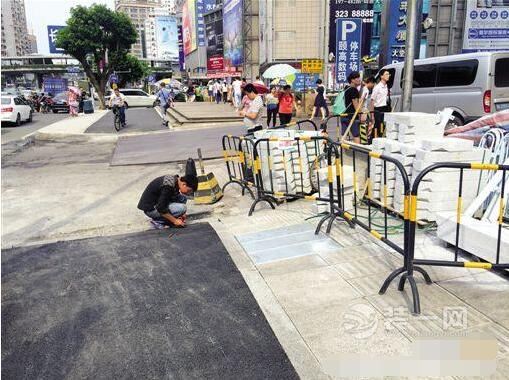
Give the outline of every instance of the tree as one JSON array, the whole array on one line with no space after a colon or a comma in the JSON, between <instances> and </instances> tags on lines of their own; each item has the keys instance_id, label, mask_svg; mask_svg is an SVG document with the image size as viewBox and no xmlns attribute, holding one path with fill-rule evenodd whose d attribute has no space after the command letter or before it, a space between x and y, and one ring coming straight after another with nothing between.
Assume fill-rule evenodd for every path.
<instances>
[{"instance_id":1,"label":"tree","mask_svg":"<svg viewBox=\"0 0 509 380\"><path fill-rule=\"evenodd\" d=\"M115 71L120 71L119 78L119 87L125 87L127 82L134 82L139 80L147 76L150 72L150 68L147 63L140 60L131 54L127 54L124 60L115 64Z\"/></svg>"},{"instance_id":2,"label":"tree","mask_svg":"<svg viewBox=\"0 0 509 380\"><path fill-rule=\"evenodd\" d=\"M128 56L128 52L132 44L136 42L137 34L133 24L126 14L110 10L106 6L95 4L89 7L78 6L71 8L71 16L67 21L67 26L58 32L56 46L64 49L66 53L71 55L79 61L93 86L98 94L101 108L105 109L104 95L108 78L117 67L127 60L132 61Z\"/></svg>"}]
</instances>

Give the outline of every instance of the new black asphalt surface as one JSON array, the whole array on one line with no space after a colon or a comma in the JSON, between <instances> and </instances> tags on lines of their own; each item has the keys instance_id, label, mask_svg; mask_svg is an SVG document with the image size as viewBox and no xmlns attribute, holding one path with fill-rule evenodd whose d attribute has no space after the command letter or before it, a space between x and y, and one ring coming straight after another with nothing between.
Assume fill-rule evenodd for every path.
<instances>
[{"instance_id":1,"label":"new black asphalt surface","mask_svg":"<svg viewBox=\"0 0 509 380\"><path fill-rule=\"evenodd\" d=\"M241 275L213 229L207 224L197 224L184 228L62 242L39 246L9 249L2 251L2 377L8 379L120 379L296 379L297 375Z\"/></svg>"},{"instance_id":2,"label":"new black asphalt surface","mask_svg":"<svg viewBox=\"0 0 509 380\"><path fill-rule=\"evenodd\" d=\"M197 148L201 148L203 157L206 158L218 158L223 156L223 149L221 144L222 138L225 134L241 135L245 134L246 128L242 126L236 127L222 127L201 129L182 131L171 131L164 133L134 136L127 136L119 138L111 162L111 166L159 163L183 161L190 157L197 159Z\"/></svg>"},{"instance_id":3,"label":"new black asphalt surface","mask_svg":"<svg viewBox=\"0 0 509 380\"><path fill-rule=\"evenodd\" d=\"M121 134L137 132L163 131L169 129L162 124L162 120L158 113L157 113L154 108L134 107L126 109L126 127L117 132L114 128L114 115L111 111L100 119L86 130L86 133L117 133Z\"/></svg>"}]
</instances>

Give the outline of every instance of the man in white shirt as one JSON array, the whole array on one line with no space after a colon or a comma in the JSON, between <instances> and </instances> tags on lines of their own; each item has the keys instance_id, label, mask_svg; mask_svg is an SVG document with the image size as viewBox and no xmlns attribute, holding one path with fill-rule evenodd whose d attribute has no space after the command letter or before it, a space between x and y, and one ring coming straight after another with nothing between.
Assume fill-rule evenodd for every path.
<instances>
[{"instance_id":1,"label":"man in white shirt","mask_svg":"<svg viewBox=\"0 0 509 380\"><path fill-rule=\"evenodd\" d=\"M248 127L248 133L254 132L256 130L262 129L261 124L263 102L262 98L258 94L253 84L247 84L244 89L248 98L251 100L249 107L246 111L240 111L239 115L245 118L243 121L245 126Z\"/></svg>"},{"instance_id":2,"label":"man in white shirt","mask_svg":"<svg viewBox=\"0 0 509 380\"><path fill-rule=\"evenodd\" d=\"M113 93L110 97L109 102L109 106L110 108L114 106L117 107L120 116L120 120L122 127L123 128L124 128L126 124L125 111L125 103L126 97L120 92L118 88L115 88Z\"/></svg>"},{"instance_id":3,"label":"man in white shirt","mask_svg":"<svg viewBox=\"0 0 509 380\"><path fill-rule=\"evenodd\" d=\"M374 135L373 137L380 137L383 135L382 124L385 111L386 112L391 112L390 90L387 84L390 78L390 74L389 70L381 70L380 82L374 86L373 91L371 97L371 104L370 108L371 112L371 117L374 118L375 122L373 129Z\"/></svg>"},{"instance_id":4,"label":"man in white shirt","mask_svg":"<svg viewBox=\"0 0 509 380\"><path fill-rule=\"evenodd\" d=\"M233 94L233 100L234 106L237 110L240 108L242 97L242 83L239 78L236 78L232 84Z\"/></svg>"}]
</instances>

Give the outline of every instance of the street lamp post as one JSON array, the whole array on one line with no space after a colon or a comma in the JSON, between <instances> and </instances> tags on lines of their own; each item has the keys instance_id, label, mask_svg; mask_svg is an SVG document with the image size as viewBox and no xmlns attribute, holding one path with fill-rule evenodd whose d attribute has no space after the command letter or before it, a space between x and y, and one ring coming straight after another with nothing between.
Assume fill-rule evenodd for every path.
<instances>
[{"instance_id":1,"label":"street lamp post","mask_svg":"<svg viewBox=\"0 0 509 380\"><path fill-rule=\"evenodd\" d=\"M417 43L417 33L420 33L421 29L421 23L418 19L418 10L423 8L419 5L423 0L407 1L407 28L405 48L404 76L403 81L402 111L405 112L411 111L412 103L413 74L414 68L415 51Z\"/></svg>"}]
</instances>

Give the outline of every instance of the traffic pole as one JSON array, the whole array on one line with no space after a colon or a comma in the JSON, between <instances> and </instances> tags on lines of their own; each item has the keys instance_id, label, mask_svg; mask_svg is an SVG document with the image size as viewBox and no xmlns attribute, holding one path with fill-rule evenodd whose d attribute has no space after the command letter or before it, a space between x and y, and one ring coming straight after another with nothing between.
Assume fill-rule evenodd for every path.
<instances>
[{"instance_id":1,"label":"traffic pole","mask_svg":"<svg viewBox=\"0 0 509 380\"><path fill-rule=\"evenodd\" d=\"M420 35L421 27L420 16L418 10L423 8L419 5L423 0L407 1L407 26L406 35L405 52L404 73L403 84L402 107L402 111L405 112L411 111L412 105L412 95L413 81L414 61L416 52L417 40L417 36Z\"/></svg>"}]
</instances>

